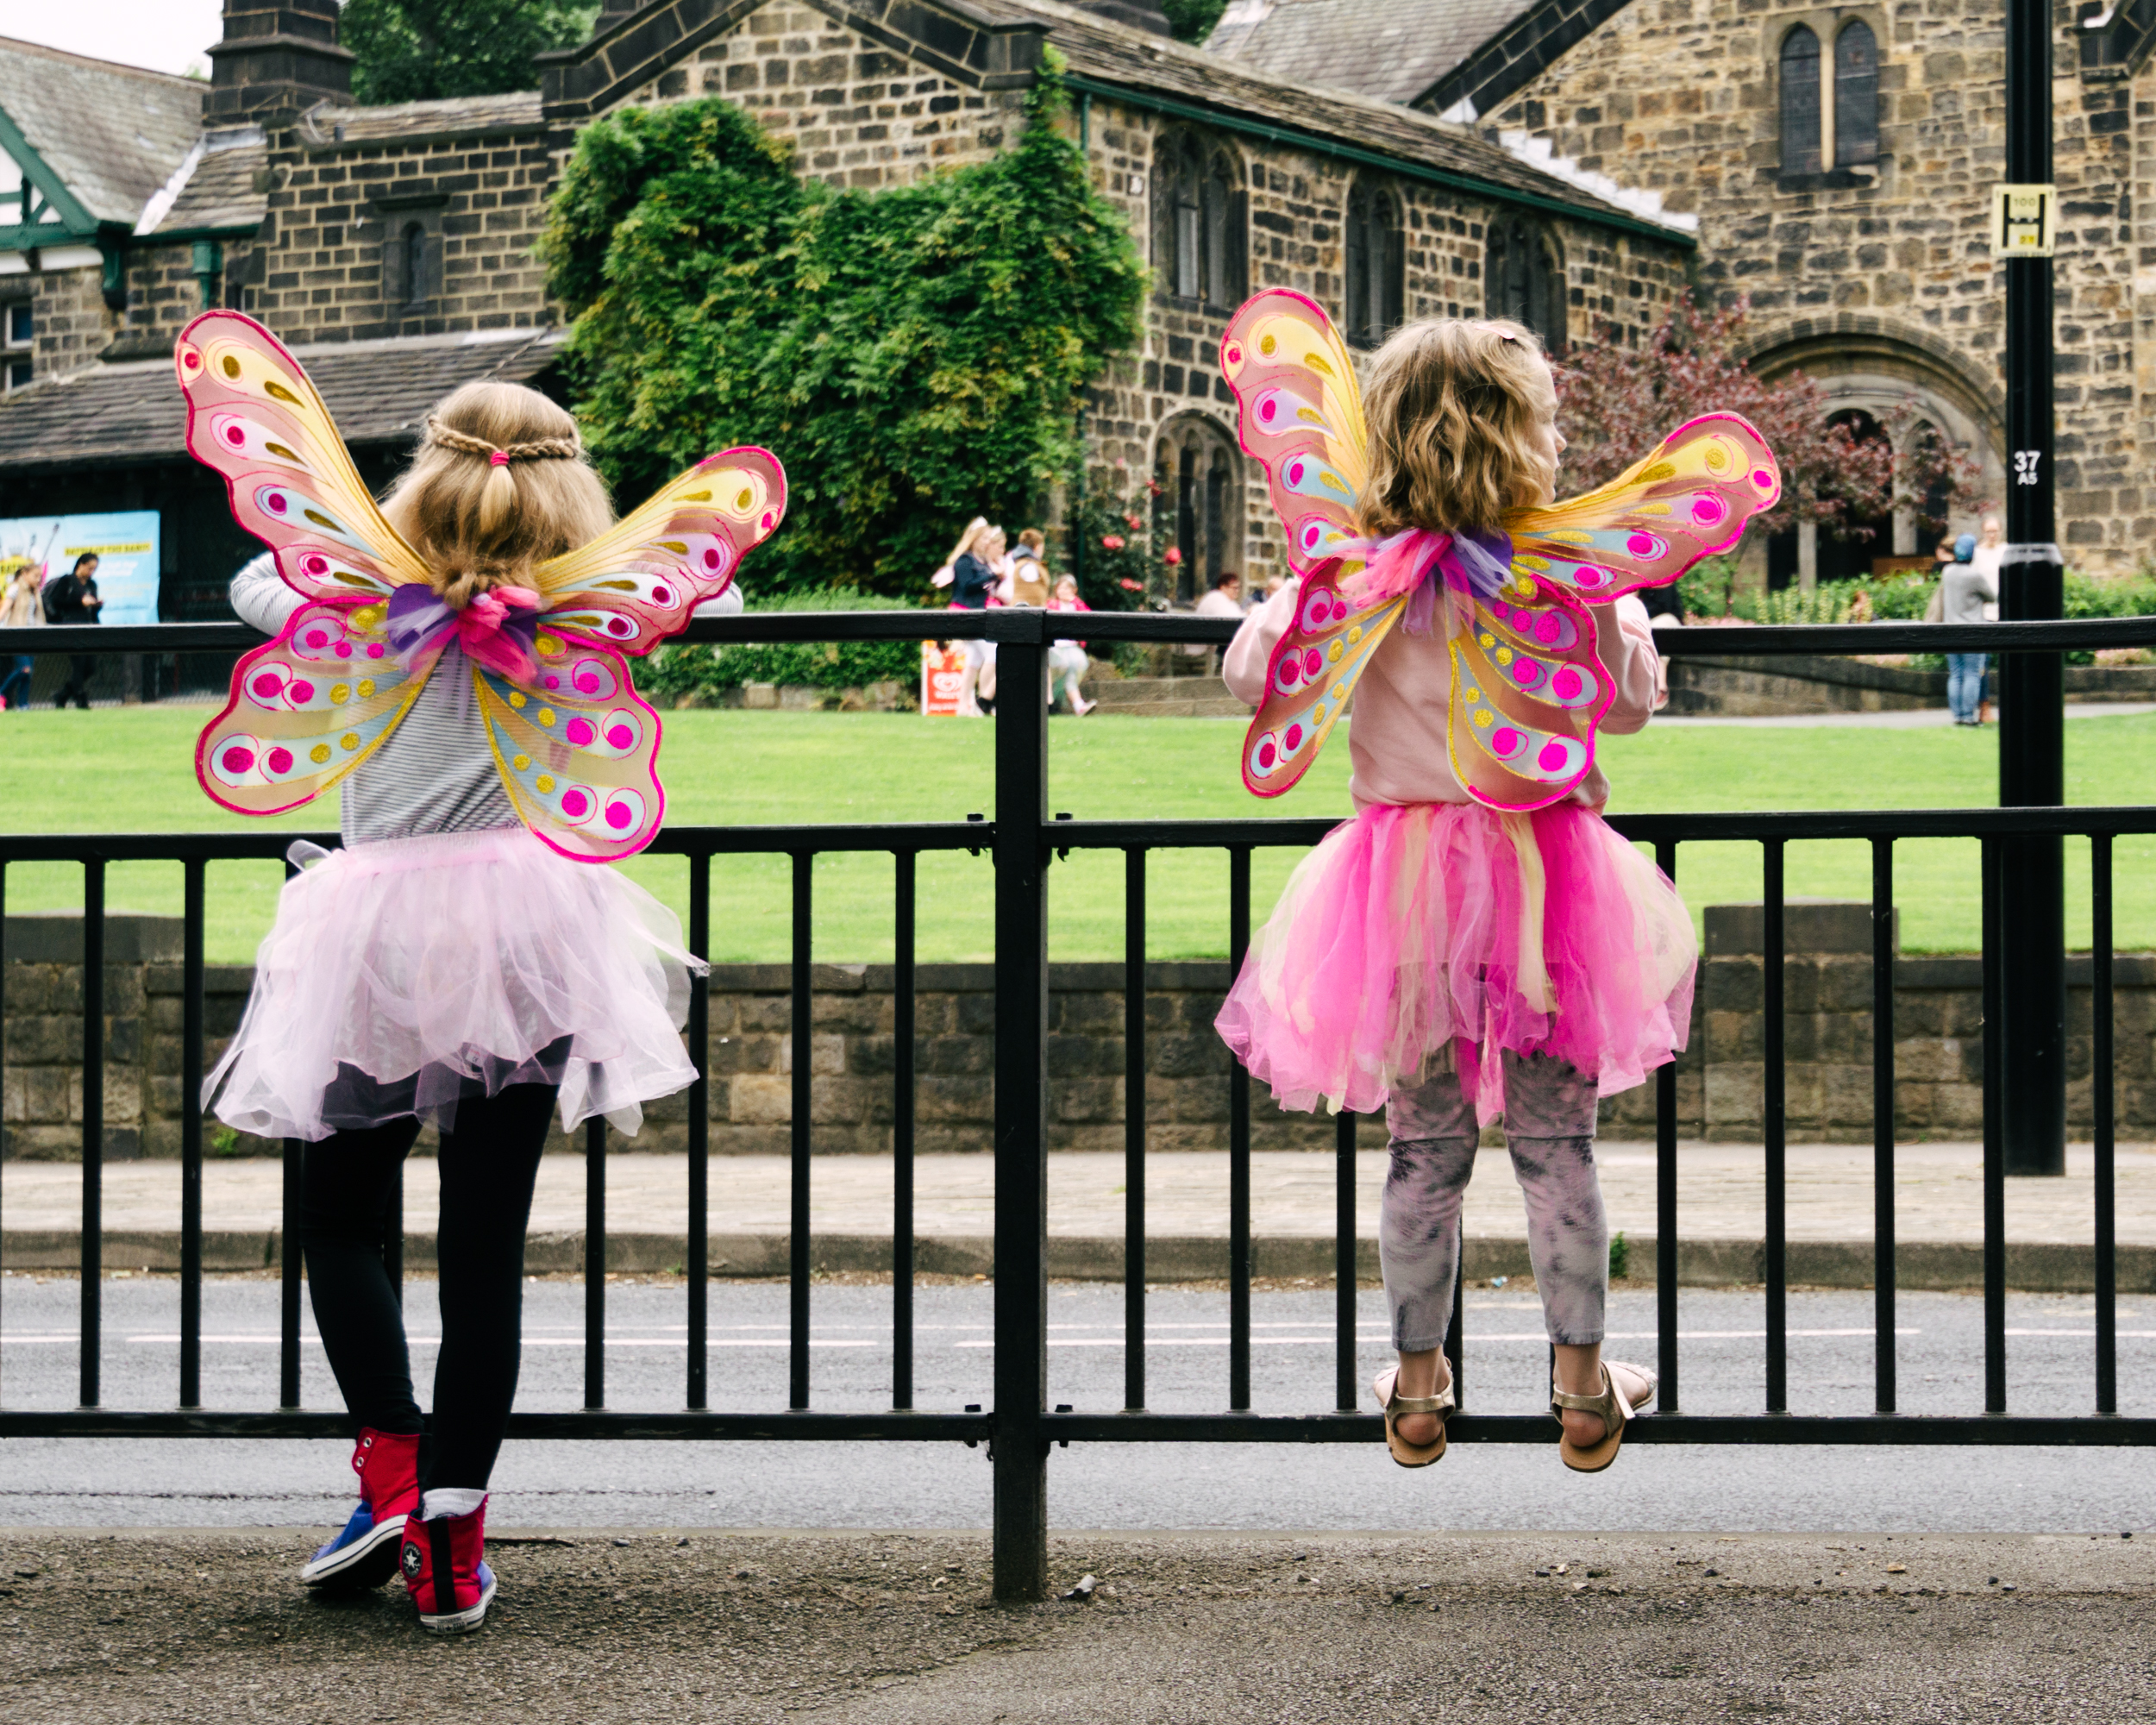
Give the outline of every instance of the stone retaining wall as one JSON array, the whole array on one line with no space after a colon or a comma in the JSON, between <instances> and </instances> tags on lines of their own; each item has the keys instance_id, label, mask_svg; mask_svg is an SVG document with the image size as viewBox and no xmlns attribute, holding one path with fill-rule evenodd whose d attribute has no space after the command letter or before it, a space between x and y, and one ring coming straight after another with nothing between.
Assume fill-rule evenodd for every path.
<instances>
[{"instance_id":1,"label":"stone retaining wall","mask_svg":"<svg viewBox=\"0 0 2156 1725\"><path fill-rule=\"evenodd\" d=\"M1868 914L1862 906L1791 904L1785 963L1788 1132L1795 1140L1863 1141L1871 1133L1871 989ZM78 917L9 918L0 1116L7 1158L73 1159L80 1154L81 929ZM175 919L115 915L108 921L104 1154L114 1158L178 1154L181 1024L180 923ZM1689 1049L1677 1066L1681 1134L1746 1143L1762 1137L1763 975L1758 906L1711 906ZM1982 1052L1978 960L1950 955L1896 961L1896 1130L1908 1138L1969 1138L1980 1132ZM711 1147L714 1154L782 1152L790 1144L792 1090L790 969L784 965L718 967L711 993ZM893 1017L890 966L819 965L814 970L811 1089L818 1153L888 1153L893 1110ZM1218 1150L1226 1144L1229 1057L1211 1028L1228 975L1220 962L1150 964L1147 972L1148 1145L1157 1150ZM917 1148L924 1152L989 1151L993 1140L993 967L928 964L916 976ZM1050 1000L1050 1148L1103 1151L1124 1145L1125 1050L1121 965L1054 965ZM2126 956L2115 964L2120 1132L2156 1136L2156 957ZM2085 1131L2090 1110L2089 963L2069 963L2070 1120ZM237 1026L252 975L248 967L210 966L206 979L207 1056L213 1062ZM1262 1092L1252 1099L1252 1142L1257 1148L1331 1148L1331 1120L1282 1114ZM1653 1135L1652 1084L1604 1100L1601 1131L1611 1138ZM680 1151L686 1142L686 1098L674 1097L652 1107L637 1147ZM213 1152L263 1154L269 1147L211 1126ZM1382 1144L1382 1126L1367 1121L1363 1143Z\"/></svg>"}]
</instances>

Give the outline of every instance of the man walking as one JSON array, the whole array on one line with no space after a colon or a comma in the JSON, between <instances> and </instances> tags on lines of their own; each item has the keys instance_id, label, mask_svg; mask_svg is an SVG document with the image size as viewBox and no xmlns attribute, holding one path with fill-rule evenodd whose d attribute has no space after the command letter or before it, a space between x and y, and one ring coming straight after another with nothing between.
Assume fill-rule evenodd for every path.
<instances>
[{"instance_id":1,"label":"man walking","mask_svg":"<svg viewBox=\"0 0 2156 1725\"><path fill-rule=\"evenodd\" d=\"M78 558L72 572L47 586L43 599L47 622L56 624L97 624L102 604L94 577L99 561L96 554L85 553ZM79 710L89 710L89 687L95 668L95 655L70 655L71 677L57 693L55 706L64 710L72 697Z\"/></svg>"},{"instance_id":2,"label":"man walking","mask_svg":"<svg viewBox=\"0 0 2156 1725\"><path fill-rule=\"evenodd\" d=\"M1975 536L1964 533L1954 543L1954 561L1946 565L1941 574L1942 620L1948 623L1978 623L1985 620L1984 605L1997 599L1996 579L1972 561L1977 545ZM1976 726L1980 724L1979 711L1988 656L1982 653L1950 653L1946 656L1949 707L1956 725Z\"/></svg>"}]
</instances>

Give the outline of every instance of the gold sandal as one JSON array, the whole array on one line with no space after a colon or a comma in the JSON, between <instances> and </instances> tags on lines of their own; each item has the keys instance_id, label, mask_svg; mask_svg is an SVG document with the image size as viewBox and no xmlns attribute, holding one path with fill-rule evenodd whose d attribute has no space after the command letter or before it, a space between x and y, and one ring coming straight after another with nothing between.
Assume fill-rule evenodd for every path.
<instances>
[{"instance_id":1,"label":"gold sandal","mask_svg":"<svg viewBox=\"0 0 2156 1725\"><path fill-rule=\"evenodd\" d=\"M1622 1443L1626 1424L1638 1414L1638 1408L1617 1386L1607 1362L1601 1365L1602 1392L1589 1396L1552 1390L1551 1412L1562 1424L1562 1413L1568 1410L1597 1414L1605 1421L1605 1436L1592 1446L1576 1446L1567 1438L1560 1437L1559 1453L1567 1467L1581 1472L1598 1472L1610 1466ZM1615 1363L1645 1378L1651 1396L1657 1383L1656 1374L1645 1368L1626 1362Z\"/></svg>"},{"instance_id":2,"label":"gold sandal","mask_svg":"<svg viewBox=\"0 0 2156 1725\"><path fill-rule=\"evenodd\" d=\"M1437 1395L1425 1397L1401 1396L1398 1392L1398 1369L1395 1365L1381 1371L1373 1381L1373 1390L1383 1413L1386 1440L1391 1457L1402 1467L1419 1468L1432 1465L1445 1453L1445 1416L1457 1407L1451 1381ZM1438 1433L1433 1442L1424 1445L1411 1444L1398 1435L1394 1423L1398 1415L1426 1413L1438 1416Z\"/></svg>"}]
</instances>

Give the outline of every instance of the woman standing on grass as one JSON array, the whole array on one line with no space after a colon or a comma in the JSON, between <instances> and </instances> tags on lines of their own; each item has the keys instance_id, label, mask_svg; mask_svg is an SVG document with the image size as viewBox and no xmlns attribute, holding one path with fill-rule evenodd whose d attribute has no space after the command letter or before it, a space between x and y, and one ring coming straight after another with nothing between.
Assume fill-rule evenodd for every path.
<instances>
[{"instance_id":1,"label":"woman standing on grass","mask_svg":"<svg viewBox=\"0 0 2156 1725\"><path fill-rule=\"evenodd\" d=\"M1091 712L1095 704L1086 699L1080 687L1089 663L1084 642L1061 640L1052 642L1047 653L1050 681L1049 704L1052 710L1058 685L1067 692L1074 715L1082 716ZM1066 574L1056 580L1047 610L1063 612L1087 612L1091 609L1081 599L1075 577Z\"/></svg>"},{"instance_id":2,"label":"woman standing on grass","mask_svg":"<svg viewBox=\"0 0 2156 1725\"><path fill-rule=\"evenodd\" d=\"M41 591L43 582L43 565L27 562L9 583L0 599L0 627L25 628L41 626L45 620ZM3 680L0 680L0 708L20 709L28 706L34 664L33 655L18 654Z\"/></svg>"}]
</instances>

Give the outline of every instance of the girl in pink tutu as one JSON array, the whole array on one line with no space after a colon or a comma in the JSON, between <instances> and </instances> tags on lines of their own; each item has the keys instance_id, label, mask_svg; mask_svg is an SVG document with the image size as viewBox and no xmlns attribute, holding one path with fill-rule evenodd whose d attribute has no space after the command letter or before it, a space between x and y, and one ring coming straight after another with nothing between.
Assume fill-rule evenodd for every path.
<instances>
[{"instance_id":1,"label":"girl in pink tutu","mask_svg":"<svg viewBox=\"0 0 2156 1725\"><path fill-rule=\"evenodd\" d=\"M563 791L544 772L599 778L595 726L571 708L574 687L610 689L611 736L638 734L649 711L625 692L625 663L564 650L543 564L613 530L612 510L569 416L536 390L489 380L446 398L370 536L429 571L370 607L328 619L263 555L233 579L233 606L279 639L241 665L246 689L321 630L352 631L332 695L348 712L402 671L423 679L384 739L342 781L342 850L309 853L281 894L240 1031L206 1085L216 1116L247 1133L304 1141L298 1240L320 1339L359 1433L359 1509L301 1572L308 1588L354 1590L402 1573L429 1631L476 1629L493 1595L493 1574L481 1557L486 1490L517 1384L525 1224L548 1130L599 1115L635 1133L648 1101L683 1090L698 1076L681 1038L693 968L674 913L610 867L564 854L598 794ZM423 1123L439 1129L441 1351L433 1383L432 1452L423 1458L400 1304L380 1257L406 1155ZM204 737L210 792L235 797L254 759L306 761L306 744L236 743ZM702 595L643 578L630 544L605 565L680 611ZM511 738L511 711L563 736L536 765ZM266 338L210 336L233 344L235 367L290 362ZM304 723L305 714L248 709L235 692L235 724ZM316 552L279 543L286 569L308 569ZM360 491L342 506L348 523L369 515ZM345 745L358 750L367 720L352 718Z\"/></svg>"},{"instance_id":2,"label":"girl in pink tutu","mask_svg":"<svg viewBox=\"0 0 2156 1725\"><path fill-rule=\"evenodd\" d=\"M1457 1274L1461 1207L1482 1126L1501 1117L1528 1215L1530 1253L1556 1358L1552 1399L1566 1465L1585 1471L1607 1467L1655 1380L1647 1368L1601 1358L1609 1237L1592 1156L1598 1097L1635 1085L1685 1045L1696 952L1690 919L1670 881L1600 819L1610 787L1589 754L1566 754L1590 728L1527 732L1478 687L1455 691L1456 663L1478 683L1501 662L1577 707L1617 734L1644 728L1655 706L1657 656L1646 612L1635 597L1525 612L1507 518L1551 500L1563 448L1551 373L1534 336L1517 323L1440 320L1402 329L1368 362L1367 470L1332 551L1345 577L1292 583L1248 618L1225 656L1229 687L1261 710L1246 774L1276 772L1279 752L1305 745L1310 691L1346 669L1376 618L1389 630L1361 665L1349 740L1357 814L1301 862L1251 949L1217 1022L1231 1049L1288 1108L1386 1109L1392 1145L1381 1215L1381 1262L1398 1363L1375 1381L1394 1458L1413 1467L1439 1458L1453 1393L1443 1351ZM1239 380L1246 436L1296 379L1289 351L1322 315L1293 306L1240 316L1223 351L1231 377L1263 346L1273 368ZM1561 800L1506 800L1463 783L1526 734L1550 774L1581 771ZM1527 649L1592 616L1591 651L1538 665ZM1313 484L1296 458L1276 463L1275 491ZM1520 630L1508 649L1483 622L1492 608ZM1397 627L1365 606L1403 602ZM1347 417L1352 399L1313 411ZM1267 718L1282 701L1294 724Z\"/></svg>"}]
</instances>

